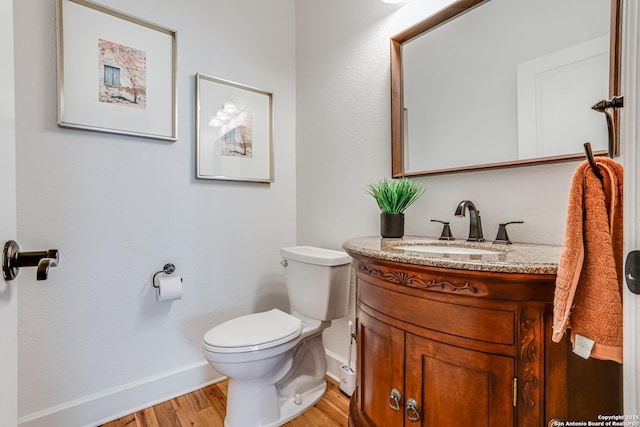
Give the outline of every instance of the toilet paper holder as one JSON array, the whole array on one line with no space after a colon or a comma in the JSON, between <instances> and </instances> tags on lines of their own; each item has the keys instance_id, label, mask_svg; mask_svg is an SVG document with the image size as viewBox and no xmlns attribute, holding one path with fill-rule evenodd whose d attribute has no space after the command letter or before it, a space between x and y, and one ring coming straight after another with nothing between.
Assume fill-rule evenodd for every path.
<instances>
[{"instance_id":1,"label":"toilet paper holder","mask_svg":"<svg viewBox=\"0 0 640 427\"><path fill-rule=\"evenodd\" d=\"M157 272L153 275L152 281L152 285L155 289L159 287L160 286L156 284L156 280L155 279L158 274L164 273L169 275L175 272L175 268L174 264L170 263L168 263L163 266L163 269Z\"/></svg>"}]
</instances>

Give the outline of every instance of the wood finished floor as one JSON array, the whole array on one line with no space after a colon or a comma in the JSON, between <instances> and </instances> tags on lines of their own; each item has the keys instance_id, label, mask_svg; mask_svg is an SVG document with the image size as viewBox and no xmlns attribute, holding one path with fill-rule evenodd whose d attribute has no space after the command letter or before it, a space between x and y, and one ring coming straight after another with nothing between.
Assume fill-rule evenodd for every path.
<instances>
[{"instance_id":1,"label":"wood finished floor","mask_svg":"<svg viewBox=\"0 0 640 427\"><path fill-rule=\"evenodd\" d=\"M220 427L224 426L225 407L228 381L224 381L142 410L124 417L105 424L100 427ZM349 399L340 392L338 383L331 379L327 379L327 393L316 405L298 417L283 425L287 427L347 427Z\"/></svg>"}]
</instances>

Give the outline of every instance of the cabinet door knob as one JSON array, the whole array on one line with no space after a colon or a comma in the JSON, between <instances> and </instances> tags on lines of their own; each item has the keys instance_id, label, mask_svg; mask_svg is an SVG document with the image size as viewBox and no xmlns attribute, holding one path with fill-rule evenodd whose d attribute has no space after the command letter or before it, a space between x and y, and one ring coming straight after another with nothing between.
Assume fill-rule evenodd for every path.
<instances>
[{"instance_id":1,"label":"cabinet door knob","mask_svg":"<svg viewBox=\"0 0 640 427\"><path fill-rule=\"evenodd\" d=\"M420 414L418 405L415 399L411 398L410 397L407 401L406 410L407 419L412 422L417 422L421 420L421 416Z\"/></svg>"},{"instance_id":2,"label":"cabinet door knob","mask_svg":"<svg viewBox=\"0 0 640 427\"><path fill-rule=\"evenodd\" d=\"M389 397L389 406L392 410L396 411L400 411L400 402L402 398L401 394L396 388L392 389L391 393Z\"/></svg>"}]
</instances>

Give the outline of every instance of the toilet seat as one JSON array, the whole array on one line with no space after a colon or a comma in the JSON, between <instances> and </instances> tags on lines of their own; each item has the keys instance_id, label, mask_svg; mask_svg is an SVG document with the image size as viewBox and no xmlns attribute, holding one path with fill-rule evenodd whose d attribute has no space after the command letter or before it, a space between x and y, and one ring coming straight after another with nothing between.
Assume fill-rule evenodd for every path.
<instances>
[{"instance_id":1,"label":"toilet seat","mask_svg":"<svg viewBox=\"0 0 640 427\"><path fill-rule=\"evenodd\" d=\"M269 311L242 316L225 322L211 329L205 334L203 343L209 351L221 353L236 353L256 351L274 347L292 340L300 335L304 326L301 320L278 309L273 309Z\"/></svg>"}]
</instances>

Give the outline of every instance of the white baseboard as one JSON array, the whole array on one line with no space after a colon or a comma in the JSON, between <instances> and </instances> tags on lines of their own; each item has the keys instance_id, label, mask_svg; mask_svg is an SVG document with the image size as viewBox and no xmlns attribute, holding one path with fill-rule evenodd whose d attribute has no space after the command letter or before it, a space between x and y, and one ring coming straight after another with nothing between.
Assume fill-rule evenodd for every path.
<instances>
[{"instance_id":1,"label":"white baseboard","mask_svg":"<svg viewBox=\"0 0 640 427\"><path fill-rule=\"evenodd\" d=\"M327 375L331 378L340 383L340 366L346 364L346 359L345 359L333 352L329 350L325 349L326 356L327 360Z\"/></svg>"},{"instance_id":2,"label":"white baseboard","mask_svg":"<svg viewBox=\"0 0 640 427\"><path fill-rule=\"evenodd\" d=\"M18 418L18 427L94 427L154 405L225 379L213 370L207 362L203 361L182 369L148 378L73 401Z\"/></svg>"},{"instance_id":3,"label":"white baseboard","mask_svg":"<svg viewBox=\"0 0 640 427\"><path fill-rule=\"evenodd\" d=\"M208 362L204 361L182 369L148 378L69 402L18 418L18 427L94 427L133 413L146 408L226 379L213 370ZM346 361L333 352L326 350L327 364L327 375L340 383L340 367Z\"/></svg>"}]
</instances>

